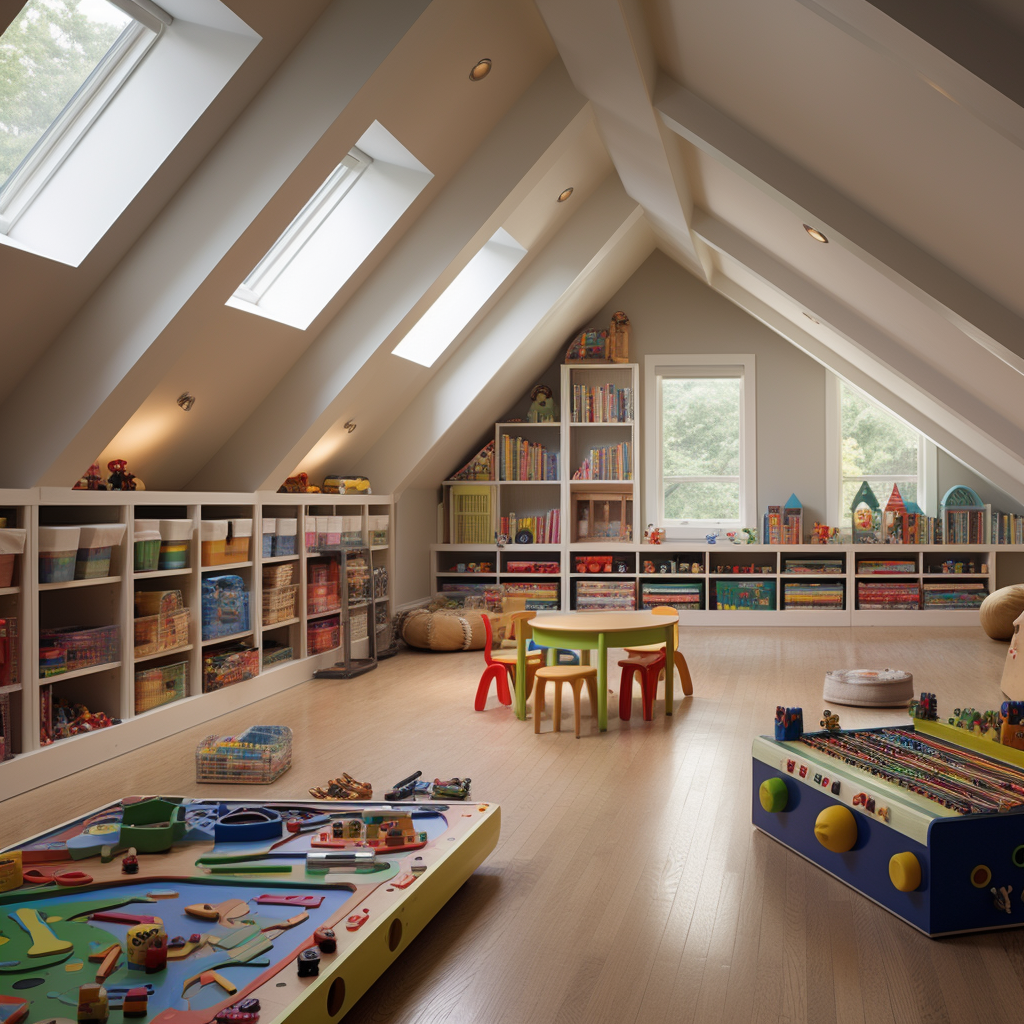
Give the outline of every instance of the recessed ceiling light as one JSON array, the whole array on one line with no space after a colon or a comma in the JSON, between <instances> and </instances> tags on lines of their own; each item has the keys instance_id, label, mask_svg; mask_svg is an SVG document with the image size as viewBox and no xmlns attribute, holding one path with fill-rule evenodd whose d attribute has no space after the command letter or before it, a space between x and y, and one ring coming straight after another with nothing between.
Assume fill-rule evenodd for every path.
<instances>
[{"instance_id":1,"label":"recessed ceiling light","mask_svg":"<svg viewBox=\"0 0 1024 1024\"><path fill-rule=\"evenodd\" d=\"M820 321L815 318L810 314L805 311L802 314L814 323L820 325Z\"/></svg>"},{"instance_id":2,"label":"recessed ceiling light","mask_svg":"<svg viewBox=\"0 0 1024 1024\"><path fill-rule=\"evenodd\" d=\"M483 79L490 73L492 64L491 59L486 58L479 61L474 65L469 74L470 80L475 82Z\"/></svg>"},{"instance_id":3,"label":"recessed ceiling light","mask_svg":"<svg viewBox=\"0 0 1024 1024\"><path fill-rule=\"evenodd\" d=\"M816 241L827 244L828 243L828 239L821 231L806 224L803 224L805 231Z\"/></svg>"},{"instance_id":4,"label":"recessed ceiling light","mask_svg":"<svg viewBox=\"0 0 1024 1024\"><path fill-rule=\"evenodd\" d=\"M570 186L570 187L565 188L558 196L556 201L560 203L566 201L573 194L574 188Z\"/></svg>"}]
</instances>

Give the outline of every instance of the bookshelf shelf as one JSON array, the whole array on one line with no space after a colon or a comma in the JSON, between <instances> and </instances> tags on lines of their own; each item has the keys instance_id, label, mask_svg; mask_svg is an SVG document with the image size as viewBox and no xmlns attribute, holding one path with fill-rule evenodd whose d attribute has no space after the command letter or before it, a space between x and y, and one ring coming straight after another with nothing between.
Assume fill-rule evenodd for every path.
<instances>
[{"instance_id":1,"label":"bookshelf shelf","mask_svg":"<svg viewBox=\"0 0 1024 1024\"><path fill-rule=\"evenodd\" d=\"M118 575L88 579L76 580L38 585L39 592L48 592L62 590L76 589L86 587L117 584L121 582L122 577Z\"/></svg>"},{"instance_id":2,"label":"bookshelf shelf","mask_svg":"<svg viewBox=\"0 0 1024 1024\"><path fill-rule=\"evenodd\" d=\"M205 648L216 644L236 641L254 635L254 631L252 629L228 635L217 637L202 641L202 647Z\"/></svg>"},{"instance_id":3,"label":"bookshelf shelf","mask_svg":"<svg viewBox=\"0 0 1024 1024\"><path fill-rule=\"evenodd\" d=\"M221 565L205 565L201 567L201 573L218 572L229 574L237 570L253 566L254 562L248 561L225 563Z\"/></svg>"},{"instance_id":4,"label":"bookshelf shelf","mask_svg":"<svg viewBox=\"0 0 1024 1024\"><path fill-rule=\"evenodd\" d=\"M39 678L39 684L44 685L78 679L87 676L107 671L121 667L121 660L87 667L73 671L60 673L53 675Z\"/></svg>"},{"instance_id":5,"label":"bookshelf shelf","mask_svg":"<svg viewBox=\"0 0 1024 1024\"><path fill-rule=\"evenodd\" d=\"M1 597L19 594L21 590L20 586L12 586L10 587L0 588L0 597Z\"/></svg>"},{"instance_id":6,"label":"bookshelf shelf","mask_svg":"<svg viewBox=\"0 0 1024 1024\"><path fill-rule=\"evenodd\" d=\"M194 645L190 644L186 644L178 647L145 656L134 658L134 663L139 664L151 661L171 655L180 654L193 650Z\"/></svg>"},{"instance_id":7,"label":"bookshelf shelf","mask_svg":"<svg viewBox=\"0 0 1024 1024\"><path fill-rule=\"evenodd\" d=\"M149 572L136 572L132 574L134 580L139 581L176 576L190 575L192 572L192 568L185 568L175 569L157 570Z\"/></svg>"}]
</instances>

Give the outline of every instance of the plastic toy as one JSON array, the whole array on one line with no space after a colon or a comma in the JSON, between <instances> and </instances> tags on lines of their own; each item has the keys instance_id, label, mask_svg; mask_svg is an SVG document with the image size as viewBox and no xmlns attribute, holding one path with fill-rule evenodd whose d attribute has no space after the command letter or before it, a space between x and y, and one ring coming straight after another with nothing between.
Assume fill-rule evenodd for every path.
<instances>
[{"instance_id":1,"label":"plastic toy","mask_svg":"<svg viewBox=\"0 0 1024 1024\"><path fill-rule=\"evenodd\" d=\"M527 423L556 422L558 417L558 407L551 387L545 384L538 384L530 391L531 405L527 415Z\"/></svg>"},{"instance_id":2,"label":"plastic toy","mask_svg":"<svg viewBox=\"0 0 1024 1024\"><path fill-rule=\"evenodd\" d=\"M803 732L802 708L798 707L787 708L780 705L776 709L774 734L776 740L794 740L799 739Z\"/></svg>"},{"instance_id":3,"label":"plastic toy","mask_svg":"<svg viewBox=\"0 0 1024 1024\"><path fill-rule=\"evenodd\" d=\"M743 528L742 531L746 538L746 544L754 544L758 543L757 528Z\"/></svg>"},{"instance_id":4,"label":"plastic toy","mask_svg":"<svg viewBox=\"0 0 1024 1024\"><path fill-rule=\"evenodd\" d=\"M331 800L346 800L369 799L372 795L372 786L368 783L359 782L346 772L341 777L329 781L326 790L316 787L310 789L308 793L318 799Z\"/></svg>"},{"instance_id":5,"label":"plastic toy","mask_svg":"<svg viewBox=\"0 0 1024 1024\"><path fill-rule=\"evenodd\" d=\"M393 788L385 793L385 799L391 801L407 800L414 795L416 791L416 782L422 775L422 771L418 771L395 784Z\"/></svg>"},{"instance_id":6,"label":"plastic toy","mask_svg":"<svg viewBox=\"0 0 1024 1024\"><path fill-rule=\"evenodd\" d=\"M93 983L83 985L79 987L77 1017L79 1024L105 1024L109 1017L109 999L105 988L101 985Z\"/></svg>"},{"instance_id":7,"label":"plastic toy","mask_svg":"<svg viewBox=\"0 0 1024 1024\"><path fill-rule=\"evenodd\" d=\"M824 709L822 713L822 719L819 724L824 729L831 734L837 733L840 729L839 716L833 713L828 709Z\"/></svg>"},{"instance_id":8,"label":"plastic toy","mask_svg":"<svg viewBox=\"0 0 1024 1024\"><path fill-rule=\"evenodd\" d=\"M461 779L457 777L448 780L435 779L432 787L431 800L452 799L465 800L470 794L471 778Z\"/></svg>"},{"instance_id":9,"label":"plastic toy","mask_svg":"<svg viewBox=\"0 0 1024 1024\"><path fill-rule=\"evenodd\" d=\"M321 488L323 493L364 494L371 494L370 482L368 478L362 476L328 475L324 480Z\"/></svg>"},{"instance_id":10,"label":"plastic toy","mask_svg":"<svg viewBox=\"0 0 1024 1024\"><path fill-rule=\"evenodd\" d=\"M73 489L100 490L107 490L107 485L103 482L98 463L94 462L80 480L75 484Z\"/></svg>"}]
</instances>

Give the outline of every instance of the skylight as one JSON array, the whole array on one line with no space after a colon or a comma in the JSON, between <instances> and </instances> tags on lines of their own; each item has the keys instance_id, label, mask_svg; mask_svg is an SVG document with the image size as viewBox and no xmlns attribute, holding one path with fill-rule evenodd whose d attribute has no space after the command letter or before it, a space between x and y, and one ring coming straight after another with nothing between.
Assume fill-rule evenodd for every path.
<instances>
[{"instance_id":1,"label":"skylight","mask_svg":"<svg viewBox=\"0 0 1024 1024\"><path fill-rule=\"evenodd\" d=\"M405 212L433 176L393 135L375 121L327 178L225 304L305 330Z\"/></svg>"},{"instance_id":2,"label":"skylight","mask_svg":"<svg viewBox=\"0 0 1024 1024\"><path fill-rule=\"evenodd\" d=\"M143 55L158 34L106 0L29 0L0 38L0 230L7 232Z\"/></svg>"},{"instance_id":3,"label":"skylight","mask_svg":"<svg viewBox=\"0 0 1024 1024\"><path fill-rule=\"evenodd\" d=\"M393 350L394 354L427 367L431 366L458 336L524 257L527 251L505 229L499 228L416 323Z\"/></svg>"}]
</instances>

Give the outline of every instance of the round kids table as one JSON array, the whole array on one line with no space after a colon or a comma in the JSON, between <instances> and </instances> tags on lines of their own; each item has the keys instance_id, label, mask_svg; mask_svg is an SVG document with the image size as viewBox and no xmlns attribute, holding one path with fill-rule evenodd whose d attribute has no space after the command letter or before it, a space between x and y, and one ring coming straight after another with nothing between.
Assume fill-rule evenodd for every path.
<instances>
[{"instance_id":1,"label":"round kids table","mask_svg":"<svg viewBox=\"0 0 1024 1024\"><path fill-rule=\"evenodd\" d=\"M635 647L651 644L666 644L668 651L674 650L674 630L678 622L678 615L658 615L642 611L622 611L618 612L567 612L542 615L529 620L534 643L547 649L547 662L554 665L558 648L580 650L584 664L589 664L589 651L597 650L598 722L600 731L607 731L607 648ZM515 712L520 721L526 718L526 631L520 630L517 637L517 662L515 700ZM673 699L674 659L670 655L666 658L665 715L672 715Z\"/></svg>"}]
</instances>

